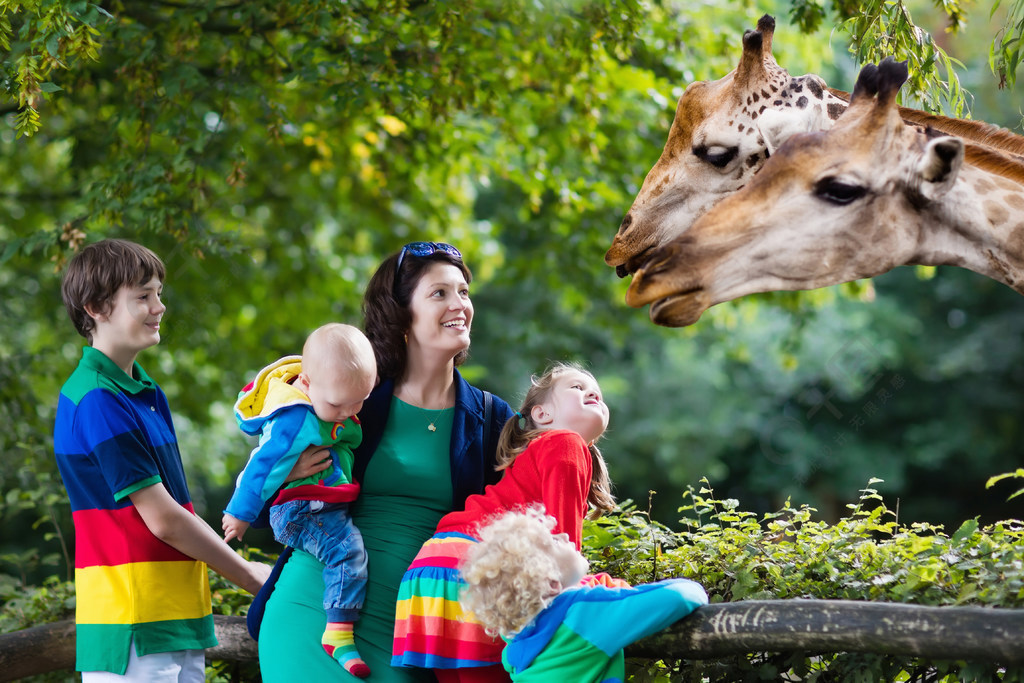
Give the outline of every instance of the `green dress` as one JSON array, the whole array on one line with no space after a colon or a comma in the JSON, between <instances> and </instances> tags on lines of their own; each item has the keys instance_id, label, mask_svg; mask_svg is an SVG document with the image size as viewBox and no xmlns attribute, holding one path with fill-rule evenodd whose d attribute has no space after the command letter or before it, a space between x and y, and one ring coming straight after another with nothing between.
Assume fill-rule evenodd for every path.
<instances>
[{"instance_id":1,"label":"green dress","mask_svg":"<svg viewBox=\"0 0 1024 683\"><path fill-rule=\"evenodd\" d=\"M352 505L352 516L363 537L368 557L368 581L366 599L355 629L358 650L372 671L367 681L382 682L435 681L431 671L416 669L395 669L390 666L397 592L401 578L423 543L432 536L441 517L451 510L450 446L454 409L435 411L417 408L393 397L387 425L364 475L359 499ZM259 648L261 673L266 683L281 683L301 679L351 682L355 680L324 652L319 643L326 621L322 603L322 566L311 555L295 550L283 570L264 613ZM427 429L432 423L437 431Z\"/></svg>"}]
</instances>

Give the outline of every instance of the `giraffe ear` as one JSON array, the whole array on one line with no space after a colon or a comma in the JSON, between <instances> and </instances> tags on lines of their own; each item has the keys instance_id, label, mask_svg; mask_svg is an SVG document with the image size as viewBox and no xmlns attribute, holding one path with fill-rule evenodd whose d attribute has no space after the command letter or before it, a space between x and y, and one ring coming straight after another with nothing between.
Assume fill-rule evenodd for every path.
<instances>
[{"instance_id":1,"label":"giraffe ear","mask_svg":"<svg viewBox=\"0 0 1024 683\"><path fill-rule=\"evenodd\" d=\"M804 109L786 108L781 110L767 109L759 116L756 123L758 131L763 139L769 154L774 154L783 143L795 134L824 130L831 127L832 122L822 110L812 107L808 107Z\"/></svg>"},{"instance_id":2,"label":"giraffe ear","mask_svg":"<svg viewBox=\"0 0 1024 683\"><path fill-rule=\"evenodd\" d=\"M946 136L929 140L917 165L915 176L918 183L918 191L928 199L933 200L945 194L955 182L964 159L964 144L958 137Z\"/></svg>"}]
</instances>

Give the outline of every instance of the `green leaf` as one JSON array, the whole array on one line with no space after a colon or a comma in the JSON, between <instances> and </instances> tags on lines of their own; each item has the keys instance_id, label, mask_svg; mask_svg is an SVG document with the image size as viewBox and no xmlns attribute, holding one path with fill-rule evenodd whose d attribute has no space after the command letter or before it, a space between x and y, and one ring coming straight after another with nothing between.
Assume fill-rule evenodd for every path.
<instances>
[{"instance_id":1,"label":"green leaf","mask_svg":"<svg viewBox=\"0 0 1024 683\"><path fill-rule=\"evenodd\" d=\"M951 539L954 544L959 544L971 537L977 532L979 525L977 518L973 518L965 521L953 535Z\"/></svg>"}]
</instances>

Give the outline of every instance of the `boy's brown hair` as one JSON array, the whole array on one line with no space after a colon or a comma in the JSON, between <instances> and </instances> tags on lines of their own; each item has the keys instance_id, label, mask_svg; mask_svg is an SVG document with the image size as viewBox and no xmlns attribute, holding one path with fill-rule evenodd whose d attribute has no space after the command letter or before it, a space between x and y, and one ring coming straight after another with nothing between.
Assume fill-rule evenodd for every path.
<instances>
[{"instance_id":1,"label":"boy's brown hair","mask_svg":"<svg viewBox=\"0 0 1024 683\"><path fill-rule=\"evenodd\" d=\"M86 311L87 306L100 313L109 313L112 302L118 291L125 286L138 286L146 284L155 276L162 282L165 278L165 268L160 258L148 248L127 240L117 239L105 239L87 246L72 258L63 277L61 291L66 309L77 331L91 343L95 322Z\"/></svg>"}]
</instances>

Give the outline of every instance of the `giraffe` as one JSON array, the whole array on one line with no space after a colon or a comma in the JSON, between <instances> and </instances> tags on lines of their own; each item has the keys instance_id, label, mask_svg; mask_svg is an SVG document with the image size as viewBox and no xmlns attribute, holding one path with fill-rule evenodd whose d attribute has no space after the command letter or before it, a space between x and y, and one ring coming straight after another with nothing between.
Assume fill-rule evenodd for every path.
<instances>
[{"instance_id":1,"label":"giraffe","mask_svg":"<svg viewBox=\"0 0 1024 683\"><path fill-rule=\"evenodd\" d=\"M823 79L813 73L793 78L777 64L771 52L775 23L772 17L764 14L758 22L756 30L744 33L742 58L734 71L717 81L691 83L680 98L667 141L660 158L648 174L604 258L621 278L638 270L651 250L683 234L710 207L747 183L782 142L794 133L828 129L847 107L849 94L828 87ZM988 123L953 119L901 107L900 116L910 125L926 126L1018 155L1024 155L1024 139Z\"/></svg>"},{"instance_id":2,"label":"giraffe","mask_svg":"<svg viewBox=\"0 0 1024 683\"><path fill-rule=\"evenodd\" d=\"M671 240L722 197L744 185L769 155L759 119L769 108L784 110L790 115L775 118L776 125L797 130L814 130L826 127L846 108L846 102L830 92L821 77L811 74L793 78L777 64L771 52L775 21L766 13L758 22L756 30L743 33L743 51L738 67L718 81L691 83L680 97L667 141L659 160L649 172L629 212L625 216L605 259L622 277L636 269L648 249Z\"/></svg>"},{"instance_id":3,"label":"giraffe","mask_svg":"<svg viewBox=\"0 0 1024 683\"><path fill-rule=\"evenodd\" d=\"M953 265L979 272L1024 294L1024 159L932 130L904 125L894 101L908 74L906 64L887 58L880 66L868 65L861 71L847 112L827 131L797 134L787 140L749 183L704 214L686 233L656 250L635 274L626 297L631 306L651 305L650 317L657 324L676 327L693 324L709 306L756 292L809 289L875 276L903 264Z\"/></svg>"}]
</instances>

